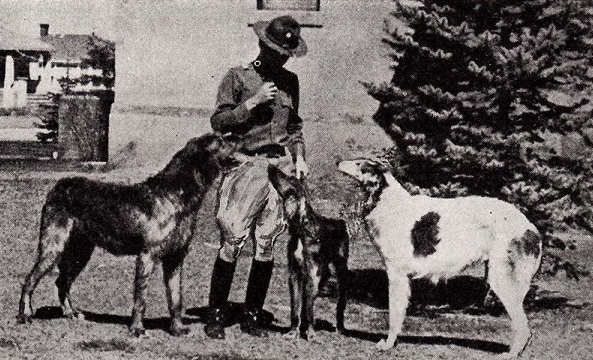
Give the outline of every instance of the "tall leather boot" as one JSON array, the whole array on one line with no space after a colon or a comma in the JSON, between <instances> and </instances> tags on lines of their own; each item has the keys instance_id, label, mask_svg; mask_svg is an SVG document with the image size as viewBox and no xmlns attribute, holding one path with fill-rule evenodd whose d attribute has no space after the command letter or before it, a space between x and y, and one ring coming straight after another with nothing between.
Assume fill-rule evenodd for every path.
<instances>
[{"instance_id":1,"label":"tall leather boot","mask_svg":"<svg viewBox=\"0 0 593 360\"><path fill-rule=\"evenodd\" d=\"M259 261L254 259L252 263L246 292L244 317L241 323L240 327L243 332L254 336L261 337L267 336L267 331L261 326L261 320L262 310L268 290L274 263L273 261Z\"/></svg>"},{"instance_id":2,"label":"tall leather boot","mask_svg":"<svg viewBox=\"0 0 593 360\"><path fill-rule=\"evenodd\" d=\"M236 263L230 263L223 260L217 256L212 274L209 298L209 305L207 321L204 330L207 336L214 339L225 339L225 327L227 319L227 303L234 275Z\"/></svg>"}]
</instances>

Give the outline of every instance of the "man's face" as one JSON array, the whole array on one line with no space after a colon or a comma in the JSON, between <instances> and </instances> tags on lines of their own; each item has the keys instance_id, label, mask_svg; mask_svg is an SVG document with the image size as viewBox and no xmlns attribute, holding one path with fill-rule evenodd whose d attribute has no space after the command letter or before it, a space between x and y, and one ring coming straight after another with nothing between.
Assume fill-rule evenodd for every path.
<instances>
[{"instance_id":1,"label":"man's face","mask_svg":"<svg viewBox=\"0 0 593 360\"><path fill-rule=\"evenodd\" d=\"M274 66L281 67L285 65L288 60L289 60L290 56L278 53L278 52L272 49L267 46L261 46L261 60L265 63Z\"/></svg>"}]
</instances>

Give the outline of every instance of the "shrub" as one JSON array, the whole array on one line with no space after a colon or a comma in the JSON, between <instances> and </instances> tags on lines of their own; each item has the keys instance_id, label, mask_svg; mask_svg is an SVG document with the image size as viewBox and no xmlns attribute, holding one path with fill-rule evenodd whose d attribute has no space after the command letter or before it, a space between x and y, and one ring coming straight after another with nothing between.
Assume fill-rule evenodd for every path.
<instances>
[{"instance_id":1,"label":"shrub","mask_svg":"<svg viewBox=\"0 0 593 360\"><path fill-rule=\"evenodd\" d=\"M34 125L40 129L47 130L42 132L39 132L35 135L40 142L58 142L58 130L59 126L58 119L58 101L59 95L53 95L50 102L41 103L36 114L40 121Z\"/></svg>"}]
</instances>

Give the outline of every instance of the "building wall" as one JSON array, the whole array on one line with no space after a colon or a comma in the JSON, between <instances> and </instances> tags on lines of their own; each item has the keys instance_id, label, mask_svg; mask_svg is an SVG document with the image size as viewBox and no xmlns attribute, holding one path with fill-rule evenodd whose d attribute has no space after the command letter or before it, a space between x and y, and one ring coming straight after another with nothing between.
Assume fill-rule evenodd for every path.
<instances>
[{"instance_id":1,"label":"building wall","mask_svg":"<svg viewBox=\"0 0 593 360\"><path fill-rule=\"evenodd\" d=\"M137 104L184 106L213 108L218 83L228 68L253 60L258 53L257 38L248 24L288 13L303 23L313 24L321 28L303 28L302 35L308 43L309 53L306 57L290 60L287 67L299 74L301 85L301 114L310 117L320 116L333 117L342 114L360 115L373 114L378 103L368 96L359 81L386 81L390 79L389 60L382 42L384 21L393 5L393 0L322 0L320 12L256 11L256 0L223 0L215 1L195 0L197 1L154 2L148 1L122 2L117 17L118 31L116 53L116 105Z\"/></svg>"}]
</instances>

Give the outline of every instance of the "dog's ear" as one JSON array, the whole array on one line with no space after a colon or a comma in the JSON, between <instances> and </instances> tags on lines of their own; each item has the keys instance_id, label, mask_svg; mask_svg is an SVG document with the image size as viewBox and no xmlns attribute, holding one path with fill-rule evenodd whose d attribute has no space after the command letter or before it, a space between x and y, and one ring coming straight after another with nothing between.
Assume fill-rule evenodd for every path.
<instances>
[{"instance_id":1,"label":"dog's ear","mask_svg":"<svg viewBox=\"0 0 593 360\"><path fill-rule=\"evenodd\" d=\"M290 195L291 193L295 194L295 189L288 176L277 167L270 164L268 167L268 175L269 179L273 186L280 195L284 199Z\"/></svg>"}]
</instances>

